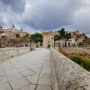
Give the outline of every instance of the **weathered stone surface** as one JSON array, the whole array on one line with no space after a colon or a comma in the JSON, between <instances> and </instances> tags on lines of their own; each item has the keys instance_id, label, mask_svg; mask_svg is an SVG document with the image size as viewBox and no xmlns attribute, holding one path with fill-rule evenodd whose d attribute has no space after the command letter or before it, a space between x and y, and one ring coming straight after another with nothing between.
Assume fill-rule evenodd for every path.
<instances>
[{"instance_id":1,"label":"weathered stone surface","mask_svg":"<svg viewBox=\"0 0 90 90\"><path fill-rule=\"evenodd\" d=\"M16 90L35 90L35 85L29 85L29 86L19 89Z\"/></svg>"},{"instance_id":2,"label":"weathered stone surface","mask_svg":"<svg viewBox=\"0 0 90 90\"><path fill-rule=\"evenodd\" d=\"M30 83L23 78L13 81L10 82L10 83L13 89L17 89L22 88L28 85L30 85L28 84Z\"/></svg>"},{"instance_id":3,"label":"weathered stone surface","mask_svg":"<svg viewBox=\"0 0 90 90\"><path fill-rule=\"evenodd\" d=\"M9 81L13 81L24 77L17 71L18 70L12 69L4 72L6 72L6 75Z\"/></svg>"},{"instance_id":4,"label":"weathered stone surface","mask_svg":"<svg viewBox=\"0 0 90 90\"><path fill-rule=\"evenodd\" d=\"M11 90L11 88L8 82L4 82L6 83L0 83L0 90Z\"/></svg>"},{"instance_id":5,"label":"weathered stone surface","mask_svg":"<svg viewBox=\"0 0 90 90\"><path fill-rule=\"evenodd\" d=\"M38 79L39 75L37 74L33 74L35 75L28 76L26 77L28 81L32 83L33 84L37 84Z\"/></svg>"},{"instance_id":6,"label":"weathered stone surface","mask_svg":"<svg viewBox=\"0 0 90 90\"><path fill-rule=\"evenodd\" d=\"M17 48L0 48L0 61L10 58L16 56L23 54L24 54L30 51L30 47L25 47L19 48L21 47ZM32 51L33 50L36 48L32 47Z\"/></svg>"},{"instance_id":7,"label":"weathered stone surface","mask_svg":"<svg viewBox=\"0 0 90 90\"><path fill-rule=\"evenodd\" d=\"M25 70L20 73L24 76L29 76L34 74L34 72L30 70Z\"/></svg>"},{"instance_id":8,"label":"weathered stone surface","mask_svg":"<svg viewBox=\"0 0 90 90\"><path fill-rule=\"evenodd\" d=\"M90 90L90 72L87 71L80 66L75 63L61 54L57 51L53 49L51 49L51 56L52 60L51 58L52 62L53 60L54 66L51 67L55 67L56 76L58 81L59 89L62 90ZM55 77L54 75L53 79ZM53 85L55 84L54 82Z\"/></svg>"},{"instance_id":9,"label":"weathered stone surface","mask_svg":"<svg viewBox=\"0 0 90 90\"><path fill-rule=\"evenodd\" d=\"M38 85L37 90L51 90L51 88L47 86L44 86Z\"/></svg>"},{"instance_id":10,"label":"weathered stone surface","mask_svg":"<svg viewBox=\"0 0 90 90\"><path fill-rule=\"evenodd\" d=\"M43 78L39 78L38 84L43 85L47 85L48 86L49 85L50 87L50 79Z\"/></svg>"},{"instance_id":11,"label":"weathered stone surface","mask_svg":"<svg viewBox=\"0 0 90 90\"><path fill-rule=\"evenodd\" d=\"M8 81L6 76L2 76L1 78L0 76L0 83L3 83L8 82Z\"/></svg>"},{"instance_id":12,"label":"weathered stone surface","mask_svg":"<svg viewBox=\"0 0 90 90\"><path fill-rule=\"evenodd\" d=\"M15 57L12 58L4 61L0 62L0 90L37 90L37 86L38 88L38 90L40 90L39 88L41 88L41 90L42 90L43 87L46 90L50 90L51 83L50 82L50 71L51 73L50 68L50 51L47 49L36 49L36 51L31 52ZM41 86L39 87L38 87L38 83ZM42 85L46 84L45 85L45 86Z\"/></svg>"}]
</instances>

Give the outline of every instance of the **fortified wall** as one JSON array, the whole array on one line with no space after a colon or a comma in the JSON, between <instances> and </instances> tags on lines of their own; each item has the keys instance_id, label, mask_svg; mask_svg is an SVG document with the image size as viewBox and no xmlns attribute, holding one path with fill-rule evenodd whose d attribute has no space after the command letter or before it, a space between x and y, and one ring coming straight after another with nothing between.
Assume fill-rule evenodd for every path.
<instances>
[{"instance_id":1,"label":"fortified wall","mask_svg":"<svg viewBox=\"0 0 90 90\"><path fill-rule=\"evenodd\" d=\"M55 90L90 90L90 72L89 72L83 68L72 61L63 55L58 52L57 50L53 49L51 49L50 55L51 61L50 59L51 63L51 77L52 89Z\"/></svg>"},{"instance_id":2,"label":"fortified wall","mask_svg":"<svg viewBox=\"0 0 90 90\"><path fill-rule=\"evenodd\" d=\"M5 38L7 39L3 38L5 39L0 39L0 47L19 47L30 46L30 40L28 39L23 38L11 39Z\"/></svg>"},{"instance_id":3,"label":"fortified wall","mask_svg":"<svg viewBox=\"0 0 90 90\"><path fill-rule=\"evenodd\" d=\"M31 51L35 49L34 47L30 48L31 47L21 47L17 48L0 48L0 60L3 60L13 57L23 54L24 54Z\"/></svg>"}]
</instances>

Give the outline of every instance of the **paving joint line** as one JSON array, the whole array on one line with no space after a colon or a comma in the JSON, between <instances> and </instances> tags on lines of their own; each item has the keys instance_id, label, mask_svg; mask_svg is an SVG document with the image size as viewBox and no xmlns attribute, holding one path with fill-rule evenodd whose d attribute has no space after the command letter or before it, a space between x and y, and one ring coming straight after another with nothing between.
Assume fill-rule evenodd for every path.
<instances>
[{"instance_id":1,"label":"paving joint line","mask_svg":"<svg viewBox=\"0 0 90 90\"><path fill-rule=\"evenodd\" d=\"M35 86L34 90L37 90L37 86L40 85L38 83L40 76L44 63L43 63L41 67L41 68L38 78L36 88Z\"/></svg>"}]
</instances>

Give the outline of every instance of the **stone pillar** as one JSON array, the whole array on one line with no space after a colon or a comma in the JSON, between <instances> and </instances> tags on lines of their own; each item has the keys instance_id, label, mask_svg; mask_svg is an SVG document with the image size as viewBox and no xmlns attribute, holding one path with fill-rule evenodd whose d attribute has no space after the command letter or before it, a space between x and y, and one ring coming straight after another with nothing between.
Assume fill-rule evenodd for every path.
<instances>
[{"instance_id":1,"label":"stone pillar","mask_svg":"<svg viewBox=\"0 0 90 90\"><path fill-rule=\"evenodd\" d=\"M70 42L66 41L66 47L68 47L68 43Z\"/></svg>"}]
</instances>

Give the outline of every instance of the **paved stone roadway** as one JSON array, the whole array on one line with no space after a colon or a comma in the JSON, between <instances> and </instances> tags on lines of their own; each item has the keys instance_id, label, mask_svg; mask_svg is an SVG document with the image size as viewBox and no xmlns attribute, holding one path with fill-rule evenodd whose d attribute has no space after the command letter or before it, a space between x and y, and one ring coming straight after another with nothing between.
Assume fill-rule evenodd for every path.
<instances>
[{"instance_id":1,"label":"paved stone roadway","mask_svg":"<svg viewBox=\"0 0 90 90\"><path fill-rule=\"evenodd\" d=\"M8 60L6 60L2 62L0 62L0 90L51 90L50 79L50 59L49 50L45 49L38 49L35 51L31 52L24 55L18 56Z\"/></svg>"}]
</instances>

